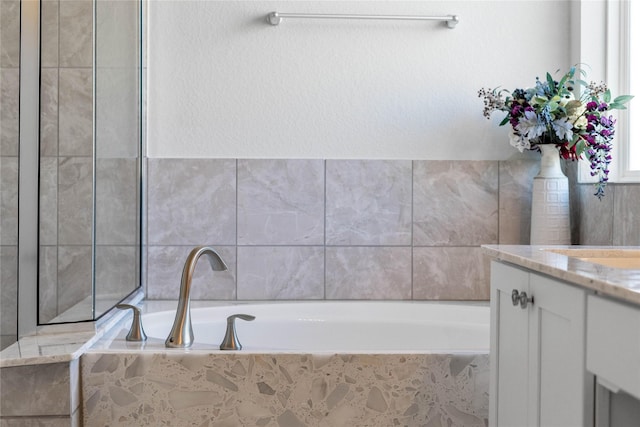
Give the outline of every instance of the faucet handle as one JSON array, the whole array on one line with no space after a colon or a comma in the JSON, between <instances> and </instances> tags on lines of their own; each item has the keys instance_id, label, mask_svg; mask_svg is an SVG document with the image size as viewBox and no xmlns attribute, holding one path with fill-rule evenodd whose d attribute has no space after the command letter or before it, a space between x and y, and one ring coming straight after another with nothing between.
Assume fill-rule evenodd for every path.
<instances>
[{"instance_id":1,"label":"faucet handle","mask_svg":"<svg viewBox=\"0 0 640 427\"><path fill-rule=\"evenodd\" d=\"M223 341L220 345L220 350L241 350L242 346L239 341L236 334L235 325L235 319L238 318L242 320L249 321L253 321L255 318L255 316L244 314L235 314L227 317L227 327L225 335Z\"/></svg>"},{"instance_id":2,"label":"faucet handle","mask_svg":"<svg viewBox=\"0 0 640 427\"><path fill-rule=\"evenodd\" d=\"M133 312L133 318L131 327L129 332L125 339L128 341L146 341L147 337L144 331L141 320L141 311L138 307L128 304L117 304L116 308L124 310L131 309Z\"/></svg>"}]
</instances>

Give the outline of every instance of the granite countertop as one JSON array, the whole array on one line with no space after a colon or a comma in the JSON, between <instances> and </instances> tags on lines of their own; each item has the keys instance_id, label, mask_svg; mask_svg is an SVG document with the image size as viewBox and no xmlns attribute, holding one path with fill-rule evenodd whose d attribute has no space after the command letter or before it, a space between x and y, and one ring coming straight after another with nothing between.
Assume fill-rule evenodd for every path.
<instances>
[{"instance_id":1,"label":"granite countertop","mask_svg":"<svg viewBox=\"0 0 640 427\"><path fill-rule=\"evenodd\" d=\"M610 267L552 251L556 250L573 249L584 251L584 258L589 256L588 251L640 251L640 247L586 246L550 246L506 245L482 245L483 252L490 257L548 275L599 293L605 295L617 298L627 302L640 305L640 269L616 268Z\"/></svg>"}]
</instances>

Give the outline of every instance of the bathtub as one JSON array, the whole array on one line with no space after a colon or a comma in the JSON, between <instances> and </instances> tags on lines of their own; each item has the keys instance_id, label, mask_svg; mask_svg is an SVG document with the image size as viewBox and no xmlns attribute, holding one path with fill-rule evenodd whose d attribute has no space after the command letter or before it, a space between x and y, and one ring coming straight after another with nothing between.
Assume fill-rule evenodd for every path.
<instances>
[{"instance_id":1,"label":"bathtub","mask_svg":"<svg viewBox=\"0 0 640 427\"><path fill-rule=\"evenodd\" d=\"M414 426L418 425L484 427L488 424L489 384L489 309L487 305L423 302L292 302L199 307L201 302L195 300L191 310L195 341L190 349L168 349L163 345L174 320L176 302L171 302L158 311L149 300L144 307L143 324L149 339L143 343L125 342L128 324L124 323L116 335L86 352L81 360L83 421L86 426L103 426L117 422L119 426L159 425L296 427L329 426ZM218 349L226 327L226 317L232 314L250 314L257 318L251 322L236 320L238 337L244 347L239 351L222 351Z\"/></svg>"},{"instance_id":2,"label":"bathtub","mask_svg":"<svg viewBox=\"0 0 640 427\"><path fill-rule=\"evenodd\" d=\"M310 302L249 304L192 308L191 313L196 349L216 348L222 342L226 328L226 317L235 314L249 314L256 317L252 323L236 319L236 332L245 352L370 353L468 353L489 352L489 306L443 303L400 302ZM174 321L175 310L144 314L143 324L148 337L165 340Z\"/></svg>"}]
</instances>

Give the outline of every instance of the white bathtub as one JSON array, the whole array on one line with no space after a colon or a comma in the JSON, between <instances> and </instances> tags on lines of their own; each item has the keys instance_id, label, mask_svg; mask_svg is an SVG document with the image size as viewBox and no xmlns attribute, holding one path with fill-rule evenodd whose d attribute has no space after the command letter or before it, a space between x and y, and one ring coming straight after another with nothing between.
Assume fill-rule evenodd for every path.
<instances>
[{"instance_id":1,"label":"white bathtub","mask_svg":"<svg viewBox=\"0 0 640 427\"><path fill-rule=\"evenodd\" d=\"M250 304L191 308L194 337L194 349L207 349L216 350L224 337L227 316L234 314L249 314L257 317L252 323L236 319L237 336L243 347L242 352L263 353L283 352L310 353L437 353L441 354L458 353L489 353L489 307L485 305L472 305L456 303L422 302L323 302L305 302ZM170 331L175 315L175 309L142 315L144 328L149 338L164 340Z\"/></svg>"}]
</instances>

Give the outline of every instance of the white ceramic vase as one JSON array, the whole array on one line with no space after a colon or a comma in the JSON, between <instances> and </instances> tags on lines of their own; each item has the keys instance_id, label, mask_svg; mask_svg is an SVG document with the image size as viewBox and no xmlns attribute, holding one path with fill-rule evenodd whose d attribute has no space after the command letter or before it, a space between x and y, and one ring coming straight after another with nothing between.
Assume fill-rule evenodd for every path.
<instances>
[{"instance_id":1,"label":"white ceramic vase","mask_svg":"<svg viewBox=\"0 0 640 427\"><path fill-rule=\"evenodd\" d=\"M568 178L562 172L558 149L552 144L540 144L541 154L540 171L533 181L530 241L531 245L571 245L569 194Z\"/></svg>"}]
</instances>

